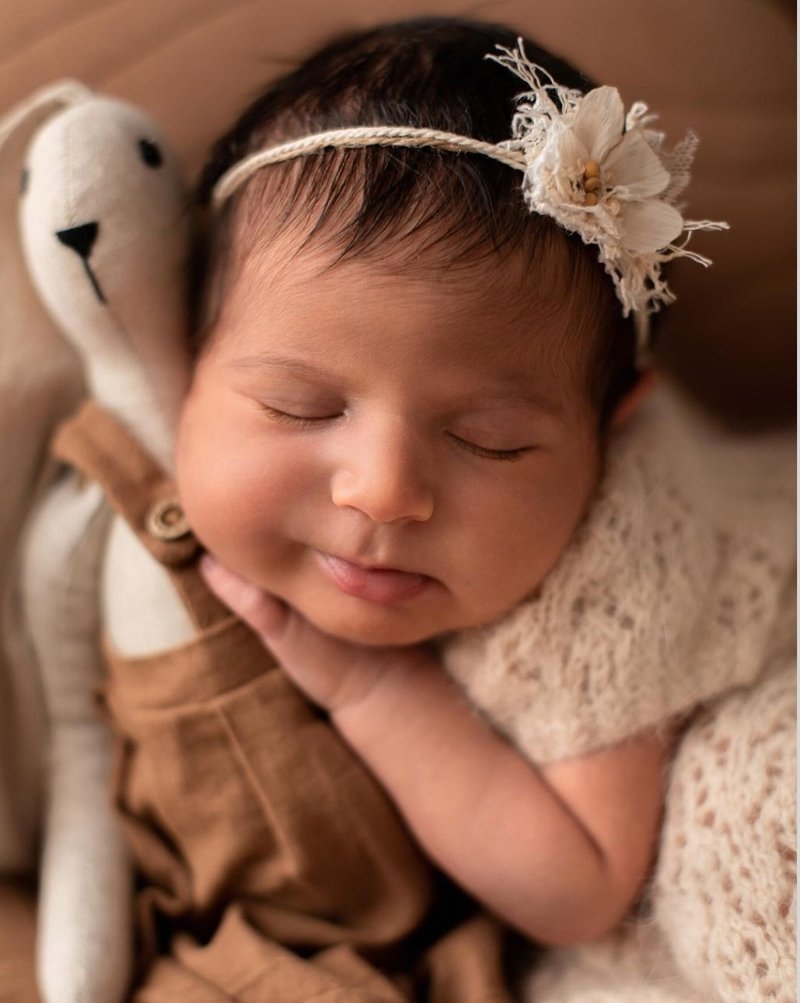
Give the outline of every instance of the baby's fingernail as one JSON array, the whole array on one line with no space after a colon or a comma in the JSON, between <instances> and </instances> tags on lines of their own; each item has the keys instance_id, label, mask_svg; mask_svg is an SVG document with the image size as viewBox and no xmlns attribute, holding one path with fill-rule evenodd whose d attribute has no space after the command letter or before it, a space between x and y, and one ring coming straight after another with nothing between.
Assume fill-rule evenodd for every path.
<instances>
[{"instance_id":1,"label":"baby's fingernail","mask_svg":"<svg viewBox=\"0 0 800 1003\"><path fill-rule=\"evenodd\" d=\"M200 570L204 573L212 573L221 566L218 561L209 553L203 553L199 562Z\"/></svg>"},{"instance_id":2,"label":"baby's fingernail","mask_svg":"<svg viewBox=\"0 0 800 1003\"><path fill-rule=\"evenodd\" d=\"M200 572L211 590L235 613L259 633L266 636L278 631L285 621L285 608L281 602L231 571L209 554L203 554L199 562Z\"/></svg>"},{"instance_id":3,"label":"baby's fingernail","mask_svg":"<svg viewBox=\"0 0 800 1003\"><path fill-rule=\"evenodd\" d=\"M201 556L199 563L199 569L202 577L211 585L215 588L230 588L236 580L236 576L231 572L215 558L211 555L206 553Z\"/></svg>"},{"instance_id":4,"label":"baby's fingernail","mask_svg":"<svg viewBox=\"0 0 800 1003\"><path fill-rule=\"evenodd\" d=\"M239 611L244 620L265 639L271 639L282 630L286 622L286 609L283 603L273 597L254 589Z\"/></svg>"}]
</instances>

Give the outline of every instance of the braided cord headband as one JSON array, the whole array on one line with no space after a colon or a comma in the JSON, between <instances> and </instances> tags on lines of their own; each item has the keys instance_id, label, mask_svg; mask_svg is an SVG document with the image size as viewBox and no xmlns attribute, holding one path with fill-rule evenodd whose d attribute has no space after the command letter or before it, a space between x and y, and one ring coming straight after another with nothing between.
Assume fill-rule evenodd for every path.
<instances>
[{"instance_id":1,"label":"braided cord headband","mask_svg":"<svg viewBox=\"0 0 800 1003\"><path fill-rule=\"evenodd\" d=\"M585 244L597 245L599 260L612 278L625 317L633 311L636 323L639 365L646 365L650 315L676 299L661 274L661 264L679 256L708 267L710 259L686 248L693 231L728 229L728 223L684 219L676 202L690 181L690 169L699 140L691 131L670 151L663 149L665 134L650 128L655 119L643 102L635 102L626 113L618 89L601 85L587 93L558 84L544 68L528 60L520 38L516 50L498 46L498 53L486 56L517 75L531 88L518 96L509 141L495 144L435 129L397 126L354 127L321 132L250 154L224 172L211 193L215 212L256 172L269 165L331 149L371 146L431 147L457 153L482 153L523 173L522 196L529 210L554 219L566 232L578 234Z\"/></svg>"},{"instance_id":2,"label":"braided cord headband","mask_svg":"<svg viewBox=\"0 0 800 1003\"><path fill-rule=\"evenodd\" d=\"M334 148L355 148L369 146L433 147L454 152L475 152L484 154L522 172L527 168L523 153L504 147L446 131L415 127L391 126L374 126L330 130L287 142L250 155L231 167L219 180L213 189L212 206L218 211L224 203L246 180L263 167Z\"/></svg>"}]
</instances>

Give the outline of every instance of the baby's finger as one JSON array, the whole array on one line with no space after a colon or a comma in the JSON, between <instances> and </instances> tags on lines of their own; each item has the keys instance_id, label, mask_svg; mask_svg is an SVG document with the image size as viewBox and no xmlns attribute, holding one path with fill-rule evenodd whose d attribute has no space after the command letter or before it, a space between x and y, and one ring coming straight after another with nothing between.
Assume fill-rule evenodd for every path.
<instances>
[{"instance_id":1,"label":"baby's finger","mask_svg":"<svg viewBox=\"0 0 800 1003\"><path fill-rule=\"evenodd\" d=\"M205 581L218 598L258 633L266 637L271 637L276 631L280 631L287 617L287 610L285 605L259 588L223 566L210 555L204 554L200 561L200 571Z\"/></svg>"},{"instance_id":2,"label":"baby's finger","mask_svg":"<svg viewBox=\"0 0 800 1003\"><path fill-rule=\"evenodd\" d=\"M222 565L209 555L203 555L200 564L201 573L212 591L258 634L285 671L309 699L331 710L361 699L373 686L385 668L385 659L375 649L364 649L325 634L291 608Z\"/></svg>"},{"instance_id":3,"label":"baby's finger","mask_svg":"<svg viewBox=\"0 0 800 1003\"><path fill-rule=\"evenodd\" d=\"M359 701L372 689L387 667L387 654L384 650L364 648L339 639L321 631L295 611L289 611L283 622L265 637L271 651L287 673L310 699L332 712Z\"/></svg>"}]
</instances>

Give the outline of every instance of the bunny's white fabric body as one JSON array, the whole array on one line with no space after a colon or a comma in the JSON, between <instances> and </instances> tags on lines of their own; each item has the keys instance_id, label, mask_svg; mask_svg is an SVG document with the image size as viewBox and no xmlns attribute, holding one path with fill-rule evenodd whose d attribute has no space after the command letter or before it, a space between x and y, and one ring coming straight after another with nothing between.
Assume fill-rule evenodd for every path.
<instances>
[{"instance_id":1,"label":"bunny's white fabric body","mask_svg":"<svg viewBox=\"0 0 800 1003\"><path fill-rule=\"evenodd\" d=\"M109 794L110 737L95 703L95 691L104 674L99 642L101 630L124 652L186 640L193 629L165 574L121 521L113 517L98 485L84 483L72 470L61 470L41 488L23 539L21 563L21 605L41 680L48 727L44 851L41 874L37 962L40 987L47 1003L114 1003L124 996L130 977L132 917L130 867ZM87 391L130 430L167 470L171 464L171 435L188 371L185 343L185 286L188 228L186 189L178 166L153 121L136 109L68 82L38 94L9 118L9 137L35 119L34 137L25 150L19 220L22 254L32 284L56 329L76 353ZM40 422L37 435L26 437L30 470L42 462L41 446L63 407ZM18 504L20 515L7 532L11 539L33 494L33 475ZM23 324L4 336L21 338Z\"/></svg>"}]
</instances>

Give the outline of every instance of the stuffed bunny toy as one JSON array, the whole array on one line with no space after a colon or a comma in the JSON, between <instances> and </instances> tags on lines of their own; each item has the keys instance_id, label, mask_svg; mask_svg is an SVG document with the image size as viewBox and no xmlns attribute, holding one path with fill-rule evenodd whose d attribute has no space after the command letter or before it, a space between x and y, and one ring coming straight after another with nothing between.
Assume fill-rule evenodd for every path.
<instances>
[{"instance_id":1,"label":"stuffed bunny toy","mask_svg":"<svg viewBox=\"0 0 800 1003\"><path fill-rule=\"evenodd\" d=\"M21 530L37 491L45 484L53 469L43 458L52 426L74 408L82 393L82 379L77 358L42 305L30 279L21 246L18 222L22 165L29 141L42 122L65 106L78 95L76 86L67 83L43 90L0 122L0 403L0 459L5 476L0 497L0 665L0 869L16 873L34 867L43 775L44 717L37 676L20 614L15 553Z\"/></svg>"},{"instance_id":2,"label":"stuffed bunny toy","mask_svg":"<svg viewBox=\"0 0 800 1003\"><path fill-rule=\"evenodd\" d=\"M3 321L4 378L12 387L27 368L47 374L19 387L16 398L4 400L1 428L5 469L14 473L12 494L4 502L1 545L10 556L27 508L34 505L21 547L19 591L12 588L16 564L6 563L7 591L17 613L21 602L29 644L5 642L8 688L16 698L13 712L37 723L37 742L44 736L32 678L38 665L48 733L44 767L46 796L37 945L39 986L47 1003L112 1003L123 998L131 976L131 870L108 791L110 737L96 707L95 691L104 674L98 640L101 629L120 650L129 653L185 640L192 628L164 573L123 522L113 517L97 484L85 485L73 470L55 470L44 462L43 446L51 430L85 391L123 424L167 471L171 466L172 430L187 376L185 282L189 235L187 190L176 160L154 122L129 104L99 96L77 83L64 82L38 93L8 117L0 134L4 156L20 158L19 241L1 262L8 293ZM35 792L22 827L0 799L0 829L7 830L5 868L24 863L22 845L34 829ZM37 786L36 750L29 749L27 775L16 782ZM28 691L21 691L19 680L28 677Z\"/></svg>"}]
</instances>

